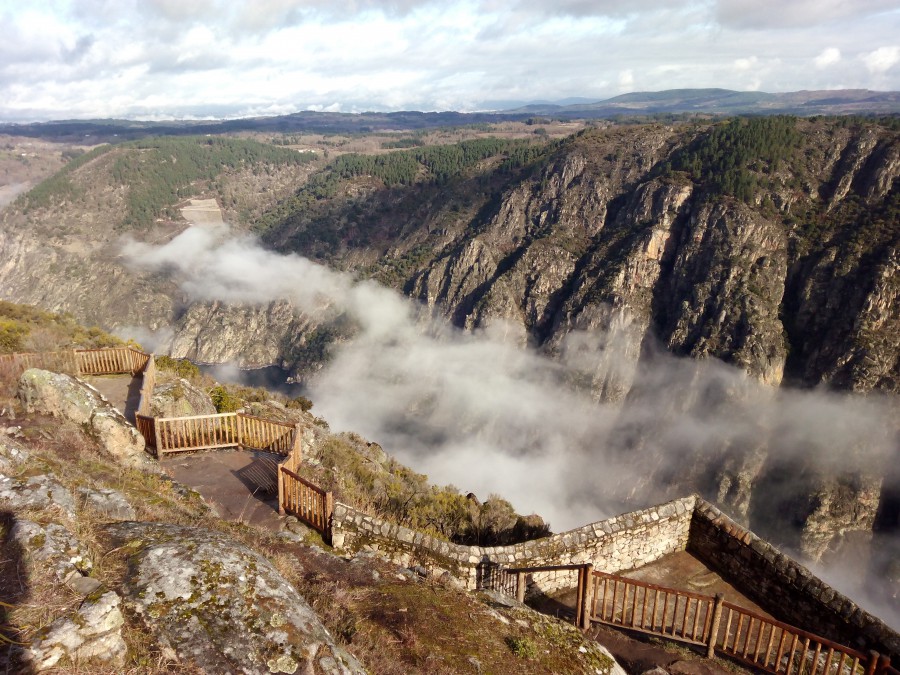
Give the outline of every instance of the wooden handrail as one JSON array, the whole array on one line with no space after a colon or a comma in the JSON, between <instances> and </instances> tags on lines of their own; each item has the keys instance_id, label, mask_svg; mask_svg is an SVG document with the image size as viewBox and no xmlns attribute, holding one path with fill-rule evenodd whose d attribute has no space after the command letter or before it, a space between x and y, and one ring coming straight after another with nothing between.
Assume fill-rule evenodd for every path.
<instances>
[{"instance_id":1,"label":"wooden handrail","mask_svg":"<svg viewBox=\"0 0 900 675\"><path fill-rule=\"evenodd\" d=\"M693 599L708 600L714 600L713 596L706 595L693 592L668 588L640 580L611 574L595 570L593 574L597 577L604 578L608 578L621 581L625 580L632 584L641 586L652 590L656 590L668 592L676 592L681 595L689 597Z\"/></svg>"},{"instance_id":2,"label":"wooden handrail","mask_svg":"<svg viewBox=\"0 0 900 675\"><path fill-rule=\"evenodd\" d=\"M318 487L281 464L278 469L279 487L279 512L291 514L322 533L326 539L330 539L331 522L334 508L333 494Z\"/></svg>"},{"instance_id":3,"label":"wooden handrail","mask_svg":"<svg viewBox=\"0 0 900 675\"><path fill-rule=\"evenodd\" d=\"M282 472L301 483L315 492L323 496L327 493L325 490L285 467L281 467Z\"/></svg>"},{"instance_id":4,"label":"wooden handrail","mask_svg":"<svg viewBox=\"0 0 900 675\"><path fill-rule=\"evenodd\" d=\"M845 646L773 618L764 616L735 604L725 601L722 606L735 612L739 612L752 619L773 625L784 630L795 633L802 638L808 638L830 648L837 650L839 649L849 654L864 659L868 657L864 652Z\"/></svg>"},{"instance_id":5,"label":"wooden handrail","mask_svg":"<svg viewBox=\"0 0 900 675\"><path fill-rule=\"evenodd\" d=\"M520 568L505 568L504 571L510 573L530 573L541 572L564 571L573 571L582 569L585 564L571 564L567 565L543 566Z\"/></svg>"}]
</instances>

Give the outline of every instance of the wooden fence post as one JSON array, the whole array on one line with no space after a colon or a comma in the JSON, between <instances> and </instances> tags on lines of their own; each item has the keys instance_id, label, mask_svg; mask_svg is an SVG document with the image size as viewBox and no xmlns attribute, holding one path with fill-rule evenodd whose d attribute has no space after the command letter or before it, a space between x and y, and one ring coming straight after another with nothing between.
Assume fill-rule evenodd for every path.
<instances>
[{"instance_id":1,"label":"wooden fence post","mask_svg":"<svg viewBox=\"0 0 900 675\"><path fill-rule=\"evenodd\" d=\"M334 506L334 497L333 492L329 491L325 493L325 519L323 536L326 538L328 543L330 544Z\"/></svg>"},{"instance_id":2,"label":"wooden fence post","mask_svg":"<svg viewBox=\"0 0 900 675\"><path fill-rule=\"evenodd\" d=\"M278 504L278 510L280 515L285 515L284 500L284 478L282 470L283 467L280 463L277 467Z\"/></svg>"},{"instance_id":3,"label":"wooden fence post","mask_svg":"<svg viewBox=\"0 0 900 675\"><path fill-rule=\"evenodd\" d=\"M879 665L880 659L880 654L874 650L869 650L869 662L866 668L865 675L875 675Z\"/></svg>"},{"instance_id":4,"label":"wooden fence post","mask_svg":"<svg viewBox=\"0 0 900 675\"><path fill-rule=\"evenodd\" d=\"M890 667L891 663L891 659L885 655L881 655L880 657L878 666L876 671L876 675L882 675L887 673Z\"/></svg>"},{"instance_id":5,"label":"wooden fence post","mask_svg":"<svg viewBox=\"0 0 900 675\"><path fill-rule=\"evenodd\" d=\"M155 416L151 419L153 419L153 427L154 447L156 454L157 459L159 459L161 455L161 448L162 442L160 433L159 418Z\"/></svg>"},{"instance_id":6,"label":"wooden fence post","mask_svg":"<svg viewBox=\"0 0 900 675\"><path fill-rule=\"evenodd\" d=\"M584 569L585 583L584 590L582 594L582 601L583 605L580 609L581 613L581 625L582 629L586 630L590 628L591 623L592 591L594 586L592 577L593 573L593 564L587 563Z\"/></svg>"},{"instance_id":7,"label":"wooden fence post","mask_svg":"<svg viewBox=\"0 0 900 675\"><path fill-rule=\"evenodd\" d=\"M236 423L236 440L238 449L241 450L243 449L243 428L242 415L238 412L235 417Z\"/></svg>"},{"instance_id":8,"label":"wooden fence post","mask_svg":"<svg viewBox=\"0 0 900 675\"><path fill-rule=\"evenodd\" d=\"M524 603L525 594L526 586L526 577L524 572L517 572L516 579L516 598L519 603Z\"/></svg>"},{"instance_id":9,"label":"wooden fence post","mask_svg":"<svg viewBox=\"0 0 900 675\"><path fill-rule=\"evenodd\" d=\"M715 647L720 625L724 600L724 594L719 593L715 595L715 600L711 625L709 635L707 639L707 658L714 658Z\"/></svg>"}]
</instances>

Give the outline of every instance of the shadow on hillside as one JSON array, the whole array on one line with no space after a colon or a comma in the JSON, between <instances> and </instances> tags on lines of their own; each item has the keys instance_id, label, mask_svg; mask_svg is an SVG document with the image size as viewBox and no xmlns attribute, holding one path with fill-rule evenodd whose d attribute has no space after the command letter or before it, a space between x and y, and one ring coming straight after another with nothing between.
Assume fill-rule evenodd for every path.
<instances>
[{"instance_id":1,"label":"shadow on hillside","mask_svg":"<svg viewBox=\"0 0 900 675\"><path fill-rule=\"evenodd\" d=\"M27 602L30 592L27 580L23 550L10 534L15 521L14 513L7 511L0 511L0 604L0 659L0 671L9 673L28 674L35 672L29 664L22 662L20 645L16 642L20 639L19 628L11 619L15 606Z\"/></svg>"}]
</instances>

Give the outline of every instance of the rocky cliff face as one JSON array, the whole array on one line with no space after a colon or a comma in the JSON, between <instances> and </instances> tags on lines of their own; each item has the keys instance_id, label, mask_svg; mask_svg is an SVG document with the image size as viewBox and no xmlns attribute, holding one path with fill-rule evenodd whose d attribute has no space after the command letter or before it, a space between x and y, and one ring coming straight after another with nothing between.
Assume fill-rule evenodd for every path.
<instances>
[{"instance_id":1,"label":"rocky cliff face","mask_svg":"<svg viewBox=\"0 0 900 675\"><path fill-rule=\"evenodd\" d=\"M657 349L697 358L715 357L738 367L765 384L900 394L900 133L889 123L815 119L747 122L726 133L727 125L639 126L589 130L554 147L517 170L503 171L490 159L444 182L388 188L370 175L342 179L335 196L309 202L303 219L285 216L263 236L271 247L321 258L334 266L393 285L466 329L501 323L516 341L580 363L580 377L598 401L627 403L647 389L646 372ZM315 371L327 357L327 342L345 334L281 301L259 306L190 302L165 273L133 272L117 258L122 195L106 188L88 192L89 198L27 214L7 208L0 233L0 288L6 297L72 313L107 327L130 325L174 330L166 347L175 355L207 362L235 361L244 366L283 365L301 374ZM896 531L900 524L875 514L895 512L884 500L893 488L864 477L854 482L801 467L803 491L780 502L803 532L799 545L816 558L843 532L868 530L876 522ZM651 468L646 481L669 485L674 493L697 489L755 527L767 522L755 509L777 486L786 469L761 438L729 453L720 448L699 452L675 479ZM71 178L85 186L110 184L103 156ZM162 222L137 236L147 241L166 241L183 225Z\"/></svg>"}]
</instances>

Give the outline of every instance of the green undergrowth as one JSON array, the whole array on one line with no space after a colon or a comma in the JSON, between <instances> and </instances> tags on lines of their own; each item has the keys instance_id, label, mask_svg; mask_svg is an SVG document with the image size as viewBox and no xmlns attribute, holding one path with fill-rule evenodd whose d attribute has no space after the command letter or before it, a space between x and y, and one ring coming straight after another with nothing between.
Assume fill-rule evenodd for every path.
<instances>
[{"instance_id":1,"label":"green undergrowth","mask_svg":"<svg viewBox=\"0 0 900 675\"><path fill-rule=\"evenodd\" d=\"M118 346L125 344L123 340L97 327L86 328L78 323L71 315L48 312L29 305L19 304L0 300L0 354L22 352L54 351L75 348L96 348Z\"/></svg>"}]
</instances>

